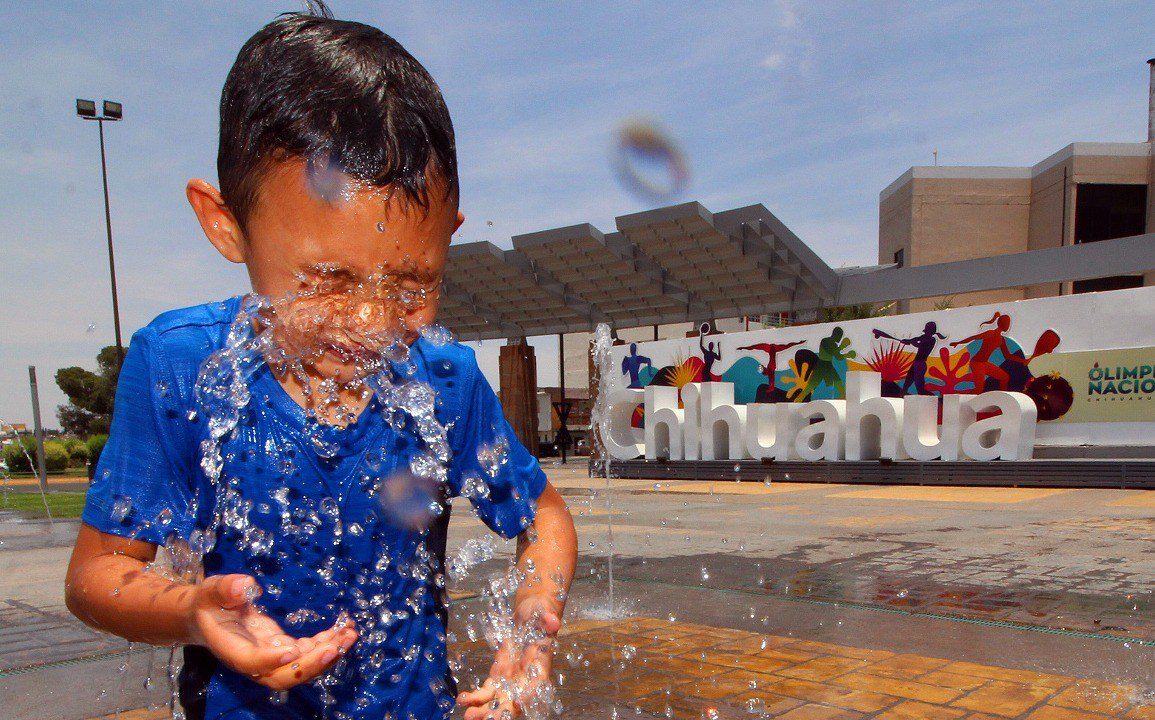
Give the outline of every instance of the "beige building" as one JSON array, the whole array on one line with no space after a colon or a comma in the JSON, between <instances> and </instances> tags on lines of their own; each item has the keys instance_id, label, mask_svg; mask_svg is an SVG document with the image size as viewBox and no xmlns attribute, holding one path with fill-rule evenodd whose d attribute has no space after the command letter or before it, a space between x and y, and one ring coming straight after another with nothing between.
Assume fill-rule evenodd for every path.
<instances>
[{"instance_id":1,"label":"beige building","mask_svg":"<svg viewBox=\"0 0 1155 720\"><path fill-rule=\"evenodd\" d=\"M1155 61L1152 61L1151 108L1147 143L1072 143L1032 167L912 167L880 193L878 261L882 263L917 266L1027 251L1155 232L1155 94ZM927 298L899 302L899 312L918 312L946 304L960 306L1155 284L1155 272L966 294L948 298Z\"/></svg>"}]
</instances>

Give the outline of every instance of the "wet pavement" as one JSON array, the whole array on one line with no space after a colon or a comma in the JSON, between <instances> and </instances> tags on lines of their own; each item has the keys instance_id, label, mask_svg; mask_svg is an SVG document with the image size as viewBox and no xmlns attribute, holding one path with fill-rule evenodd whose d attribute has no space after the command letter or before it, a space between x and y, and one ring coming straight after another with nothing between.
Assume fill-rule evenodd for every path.
<instances>
[{"instance_id":1,"label":"wet pavement","mask_svg":"<svg viewBox=\"0 0 1155 720\"><path fill-rule=\"evenodd\" d=\"M1155 718L1141 694L1155 687L1155 612L1151 593L1155 571L1155 491L811 485L775 479L770 483L613 481L611 494L581 466L548 470L576 516L583 556L569 612L570 634L556 664L568 680L561 690L571 718L611 716L702 717L714 706L719 717L749 717L746 695L763 693L768 718L1030 718L1034 720L1117 717ZM12 649L34 618L0 614L0 707L6 692L35 692L50 669L61 678L57 696L70 695L46 717L87 718L103 714L93 702L87 715L69 705L117 682L117 670L89 662L67 666L44 648L44 666ZM60 615L59 582L67 556L66 531L33 533L27 528L7 539L26 550L0 551L0 597L18 600L42 613ZM613 524L617 608L634 617L604 624L610 520ZM450 548L487 532L462 507L451 527ZM483 566L459 589L456 612L469 613ZM461 644L471 674L481 675L488 664L488 650ZM138 672L164 679L168 650L157 650ZM167 681L156 680L150 696L158 705L168 699ZM29 583L11 582L23 572ZM126 686L142 686L135 674Z\"/></svg>"},{"instance_id":2,"label":"wet pavement","mask_svg":"<svg viewBox=\"0 0 1155 720\"><path fill-rule=\"evenodd\" d=\"M574 620L559 640L555 666L559 681L558 694L565 708L560 717L580 719L628 717L710 720L763 717L790 720L996 720L1102 720L1106 718L1155 719L1155 710L1139 686L1021 670L910 653L903 653L650 617L635 617L616 621ZM470 667L484 667L492 657L483 643L455 643L452 651ZM169 716L164 709L120 714L121 720L155 720Z\"/></svg>"}]
</instances>

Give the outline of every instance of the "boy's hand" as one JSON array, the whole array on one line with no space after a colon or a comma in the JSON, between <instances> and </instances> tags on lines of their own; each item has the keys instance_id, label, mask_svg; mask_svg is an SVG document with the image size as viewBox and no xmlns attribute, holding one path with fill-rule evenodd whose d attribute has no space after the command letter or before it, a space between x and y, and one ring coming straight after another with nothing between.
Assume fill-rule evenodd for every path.
<instances>
[{"instance_id":1,"label":"boy's hand","mask_svg":"<svg viewBox=\"0 0 1155 720\"><path fill-rule=\"evenodd\" d=\"M235 671L249 676L256 682L277 691L283 691L309 681L326 671L352 646L358 636L355 628L338 625L311 637L297 639L286 634L277 623L257 610L250 602L260 590L254 579L244 575L211 576L198 585L189 613L190 634L194 643L205 646L224 664Z\"/></svg>"},{"instance_id":2,"label":"boy's hand","mask_svg":"<svg viewBox=\"0 0 1155 720\"><path fill-rule=\"evenodd\" d=\"M534 698L539 689L550 682L554 639L561 626L560 616L549 602L538 596L527 598L518 605L515 611L516 635L524 637L527 630L536 639L528 644L521 644L514 640L507 641L498 650L487 679L481 687L474 691L459 693L457 704L465 708L464 720L504 720L521 716L523 711L523 701Z\"/></svg>"}]
</instances>

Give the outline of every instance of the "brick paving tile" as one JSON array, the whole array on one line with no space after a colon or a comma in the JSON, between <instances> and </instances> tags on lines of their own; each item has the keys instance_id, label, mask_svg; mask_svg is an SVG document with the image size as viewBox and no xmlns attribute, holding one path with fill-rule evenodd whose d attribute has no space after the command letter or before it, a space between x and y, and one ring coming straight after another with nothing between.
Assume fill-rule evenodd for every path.
<instances>
[{"instance_id":1,"label":"brick paving tile","mask_svg":"<svg viewBox=\"0 0 1155 720\"><path fill-rule=\"evenodd\" d=\"M748 715L756 716L762 712L772 717L776 717L803 704L800 700L773 693L758 691L749 691L731 698L729 703L746 710Z\"/></svg>"},{"instance_id":2,"label":"brick paving tile","mask_svg":"<svg viewBox=\"0 0 1155 720\"><path fill-rule=\"evenodd\" d=\"M795 662L762 657L756 655L752 656L738 656L730 658L730 666L754 672L765 674L777 673L796 664Z\"/></svg>"},{"instance_id":3,"label":"brick paving tile","mask_svg":"<svg viewBox=\"0 0 1155 720\"><path fill-rule=\"evenodd\" d=\"M1051 688L992 680L985 685L956 700L953 705L964 708L1010 718L1017 718L1029 709L1050 697L1055 692Z\"/></svg>"},{"instance_id":4,"label":"brick paving tile","mask_svg":"<svg viewBox=\"0 0 1155 720\"><path fill-rule=\"evenodd\" d=\"M806 652L795 648L794 646L776 648L764 650L755 653L758 657L791 663L798 663L813 659L818 656L814 653Z\"/></svg>"},{"instance_id":5,"label":"brick paving tile","mask_svg":"<svg viewBox=\"0 0 1155 720\"><path fill-rule=\"evenodd\" d=\"M971 675L964 675L943 671L934 671L918 677L919 682L964 690L972 690L984 684L988 679ZM870 667L869 671L873 673L874 669Z\"/></svg>"},{"instance_id":6,"label":"brick paving tile","mask_svg":"<svg viewBox=\"0 0 1155 720\"><path fill-rule=\"evenodd\" d=\"M865 717L862 713L820 705L806 704L778 716L779 720L858 720Z\"/></svg>"},{"instance_id":7,"label":"brick paving tile","mask_svg":"<svg viewBox=\"0 0 1155 720\"><path fill-rule=\"evenodd\" d=\"M947 672L1031 685L1038 685L1050 688L1060 689L1073 683L1075 679L1067 677L998 667L988 666L967 662L954 662L942 668Z\"/></svg>"},{"instance_id":8,"label":"brick paving tile","mask_svg":"<svg viewBox=\"0 0 1155 720\"><path fill-rule=\"evenodd\" d=\"M1110 714L1117 709L1128 707L1136 692L1137 688L1110 683L1078 680L1049 701L1052 705L1091 712Z\"/></svg>"},{"instance_id":9,"label":"brick paving tile","mask_svg":"<svg viewBox=\"0 0 1155 720\"><path fill-rule=\"evenodd\" d=\"M908 654L899 654L872 664L867 671L871 674L900 679L912 679L931 672L936 671L949 664L949 660L929 658Z\"/></svg>"},{"instance_id":10,"label":"brick paving tile","mask_svg":"<svg viewBox=\"0 0 1155 720\"><path fill-rule=\"evenodd\" d=\"M764 636L753 634L748 634L744 637L731 639L720 639L712 648L716 650L736 654L752 654L761 650L779 646L771 643L770 636Z\"/></svg>"},{"instance_id":11,"label":"brick paving tile","mask_svg":"<svg viewBox=\"0 0 1155 720\"><path fill-rule=\"evenodd\" d=\"M820 681L828 680L864 667L865 661L851 658L831 657L821 657L779 670L775 674L802 679Z\"/></svg>"},{"instance_id":12,"label":"brick paving tile","mask_svg":"<svg viewBox=\"0 0 1155 720\"><path fill-rule=\"evenodd\" d=\"M778 638L787 642L782 644L791 644L793 649L806 652L875 661L889 658L893 653L885 651L857 648L816 641L796 641L790 642L791 638Z\"/></svg>"},{"instance_id":13,"label":"brick paving tile","mask_svg":"<svg viewBox=\"0 0 1155 720\"><path fill-rule=\"evenodd\" d=\"M1082 711L1069 709L1050 705L1047 705L1034 711L1027 716L1026 720L1105 720L1112 716L1095 713L1090 713Z\"/></svg>"},{"instance_id":14,"label":"brick paving tile","mask_svg":"<svg viewBox=\"0 0 1155 720\"><path fill-rule=\"evenodd\" d=\"M913 681L888 678L860 673L854 673L836 678L831 682L858 690L867 690L903 698L937 704L947 704L961 695L963 691Z\"/></svg>"},{"instance_id":15,"label":"brick paving tile","mask_svg":"<svg viewBox=\"0 0 1155 720\"><path fill-rule=\"evenodd\" d=\"M715 707L707 701L673 694L669 695L660 694L640 699L636 702L636 706L649 713L675 720L700 720L707 707Z\"/></svg>"},{"instance_id":16,"label":"brick paving tile","mask_svg":"<svg viewBox=\"0 0 1155 720\"><path fill-rule=\"evenodd\" d=\"M968 714L965 710L948 708L939 705L935 705L914 701L905 701L874 716L871 720L959 720Z\"/></svg>"},{"instance_id":17,"label":"brick paving tile","mask_svg":"<svg viewBox=\"0 0 1155 720\"><path fill-rule=\"evenodd\" d=\"M815 703L822 703L862 712L875 712L891 706L897 702L898 698L868 691L857 690L801 680L790 679L774 683L765 688L771 692Z\"/></svg>"},{"instance_id":18,"label":"brick paving tile","mask_svg":"<svg viewBox=\"0 0 1155 720\"><path fill-rule=\"evenodd\" d=\"M674 686L674 690L679 693L710 700L720 700L746 692L750 691L749 681L740 677L717 676L705 679L696 678Z\"/></svg>"},{"instance_id":19,"label":"brick paving tile","mask_svg":"<svg viewBox=\"0 0 1155 720\"><path fill-rule=\"evenodd\" d=\"M1126 720L1155 720L1155 703L1141 707L1137 707L1133 709L1124 716Z\"/></svg>"}]
</instances>

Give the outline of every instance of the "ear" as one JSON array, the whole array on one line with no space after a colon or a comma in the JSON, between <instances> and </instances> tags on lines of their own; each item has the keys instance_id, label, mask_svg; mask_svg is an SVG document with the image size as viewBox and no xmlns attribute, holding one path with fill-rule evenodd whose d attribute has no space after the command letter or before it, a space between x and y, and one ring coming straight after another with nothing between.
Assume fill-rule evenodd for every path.
<instances>
[{"instance_id":1,"label":"ear","mask_svg":"<svg viewBox=\"0 0 1155 720\"><path fill-rule=\"evenodd\" d=\"M219 190L203 179L191 179L186 186L186 196L206 236L219 253L232 263L246 263L246 248L243 234L239 224L225 203Z\"/></svg>"},{"instance_id":2,"label":"ear","mask_svg":"<svg viewBox=\"0 0 1155 720\"><path fill-rule=\"evenodd\" d=\"M453 231L455 234L465 221L465 215L460 211L458 211Z\"/></svg>"}]
</instances>

